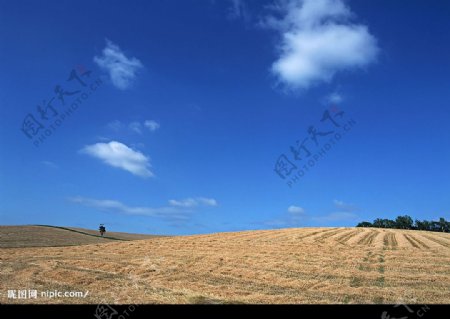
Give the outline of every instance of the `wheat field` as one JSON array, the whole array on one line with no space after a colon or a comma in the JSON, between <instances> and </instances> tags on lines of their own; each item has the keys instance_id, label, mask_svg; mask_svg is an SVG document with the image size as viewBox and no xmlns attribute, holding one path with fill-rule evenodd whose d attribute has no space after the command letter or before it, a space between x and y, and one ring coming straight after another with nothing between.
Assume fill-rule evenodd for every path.
<instances>
[{"instance_id":1,"label":"wheat field","mask_svg":"<svg viewBox=\"0 0 450 319\"><path fill-rule=\"evenodd\" d=\"M115 232L108 232L101 238L98 231L81 228L48 226L44 225L31 225L29 226L0 226L0 248L38 247L74 246L100 243L113 242L122 240L125 241L130 240L147 239L155 237L151 235L134 234Z\"/></svg>"},{"instance_id":2,"label":"wheat field","mask_svg":"<svg viewBox=\"0 0 450 319\"><path fill-rule=\"evenodd\" d=\"M129 303L219 303L324 304L334 303L349 304L397 303L401 302L423 304L450 303L450 234L418 231L363 228L295 228L278 230L250 231L189 236L159 237L143 240L65 247L19 248L0 248L0 303L106 303L110 304ZM23 300L6 299L5 292L9 289L20 289L89 291L87 298L43 298Z\"/></svg>"}]
</instances>

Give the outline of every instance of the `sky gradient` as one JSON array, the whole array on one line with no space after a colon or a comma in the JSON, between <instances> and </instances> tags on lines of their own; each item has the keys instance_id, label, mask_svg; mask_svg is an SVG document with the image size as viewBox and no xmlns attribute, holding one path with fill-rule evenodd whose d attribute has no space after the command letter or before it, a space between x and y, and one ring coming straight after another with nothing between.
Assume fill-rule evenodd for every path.
<instances>
[{"instance_id":1,"label":"sky gradient","mask_svg":"<svg viewBox=\"0 0 450 319\"><path fill-rule=\"evenodd\" d=\"M108 230L160 234L190 234L285 227L332 226L353 226L361 221L407 214L419 219L450 218L450 128L450 33L450 2L348 1L333 0L239 1L47 1L44 5L31 1L0 1L0 143L0 225L45 224L94 228L103 222ZM343 137L291 186L274 170L281 154L298 167L307 164L306 150L296 161L290 147L300 150L295 142L306 140L311 151L319 149L341 129ZM337 123L355 123L348 132L328 120L321 121L326 110ZM310 127L322 134L317 136L318 145L312 138ZM39 140L47 129L52 133Z\"/></svg>"}]
</instances>

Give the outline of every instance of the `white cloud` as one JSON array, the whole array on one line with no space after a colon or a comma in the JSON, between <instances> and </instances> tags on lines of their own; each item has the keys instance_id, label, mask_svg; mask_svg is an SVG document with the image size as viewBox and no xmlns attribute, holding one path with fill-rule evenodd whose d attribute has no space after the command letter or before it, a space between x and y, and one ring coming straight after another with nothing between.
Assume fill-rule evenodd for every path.
<instances>
[{"instance_id":1,"label":"white cloud","mask_svg":"<svg viewBox=\"0 0 450 319\"><path fill-rule=\"evenodd\" d=\"M343 98L341 94L336 92L334 92L332 93L326 97L326 101L329 103L334 104L340 104L343 100Z\"/></svg>"},{"instance_id":2,"label":"white cloud","mask_svg":"<svg viewBox=\"0 0 450 319\"><path fill-rule=\"evenodd\" d=\"M305 213L305 210L301 207L292 205L287 208L287 214L285 213L278 218L270 220L263 222L263 224L272 227L280 228L283 227L293 227L298 226L302 223L306 221L308 217Z\"/></svg>"},{"instance_id":3,"label":"white cloud","mask_svg":"<svg viewBox=\"0 0 450 319\"><path fill-rule=\"evenodd\" d=\"M198 200L200 204L206 206L217 206L218 204L216 200L211 198L207 198L199 197L201 198L197 198L197 202Z\"/></svg>"},{"instance_id":4,"label":"white cloud","mask_svg":"<svg viewBox=\"0 0 450 319\"><path fill-rule=\"evenodd\" d=\"M334 200L333 202L336 208L337 209L341 212L353 212L359 210L359 208L353 204L349 204L344 202L340 200Z\"/></svg>"},{"instance_id":5,"label":"white cloud","mask_svg":"<svg viewBox=\"0 0 450 319\"><path fill-rule=\"evenodd\" d=\"M79 151L81 152L90 155L99 159L111 166L123 169L135 175L143 177L150 177L154 175L150 170L150 158L138 151L136 151L121 143L116 141L112 141L108 143L97 143L92 145L88 145Z\"/></svg>"},{"instance_id":6,"label":"white cloud","mask_svg":"<svg viewBox=\"0 0 450 319\"><path fill-rule=\"evenodd\" d=\"M231 19L236 19L243 18L244 20L248 20L248 12L244 0L230 0L231 4L228 13L228 17Z\"/></svg>"},{"instance_id":7,"label":"white cloud","mask_svg":"<svg viewBox=\"0 0 450 319\"><path fill-rule=\"evenodd\" d=\"M153 120L147 120L144 122L144 126L148 128L151 132L155 131L160 128L160 124Z\"/></svg>"},{"instance_id":8,"label":"white cloud","mask_svg":"<svg viewBox=\"0 0 450 319\"><path fill-rule=\"evenodd\" d=\"M78 196L69 198L70 201L79 204L89 207L92 207L103 211L124 214L164 218L174 225L187 222L192 217L192 212L191 207L162 206L160 207L136 206L128 206L117 200L103 199L94 199ZM208 205L212 207L216 205Z\"/></svg>"},{"instance_id":9,"label":"white cloud","mask_svg":"<svg viewBox=\"0 0 450 319\"><path fill-rule=\"evenodd\" d=\"M114 131L119 131L123 126L123 125L119 120L115 120L113 121L108 123L107 126L110 129Z\"/></svg>"},{"instance_id":10,"label":"white cloud","mask_svg":"<svg viewBox=\"0 0 450 319\"><path fill-rule=\"evenodd\" d=\"M295 226L300 224L300 222L304 222L305 221L307 216L306 217L305 210L301 207L292 205L290 206L289 206L287 212L288 210L289 215L287 218L288 223Z\"/></svg>"},{"instance_id":11,"label":"white cloud","mask_svg":"<svg viewBox=\"0 0 450 319\"><path fill-rule=\"evenodd\" d=\"M348 212L334 212L327 215L313 217L311 218L313 221L325 223L332 222L346 221L355 220L358 218L358 215Z\"/></svg>"},{"instance_id":12,"label":"white cloud","mask_svg":"<svg viewBox=\"0 0 450 319\"><path fill-rule=\"evenodd\" d=\"M181 200L169 200L169 205L179 207L186 207L184 208L203 206L217 206L217 201L214 199L207 198L201 197L197 197L199 198L189 198Z\"/></svg>"},{"instance_id":13,"label":"white cloud","mask_svg":"<svg viewBox=\"0 0 450 319\"><path fill-rule=\"evenodd\" d=\"M301 207L296 206L292 205L288 207L288 212L292 214L302 214L304 213L304 209Z\"/></svg>"},{"instance_id":14,"label":"white cloud","mask_svg":"<svg viewBox=\"0 0 450 319\"><path fill-rule=\"evenodd\" d=\"M129 124L129 128L134 132L140 134L142 134L141 125L139 122L132 122Z\"/></svg>"},{"instance_id":15,"label":"white cloud","mask_svg":"<svg viewBox=\"0 0 450 319\"><path fill-rule=\"evenodd\" d=\"M162 214L173 213L177 211L170 207L162 207L158 208L146 207L136 207L128 206L124 204L119 201L106 199L107 200L102 200L86 198L78 196L76 197L70 198L71 201L77 203L90 207L98 208L103 210L116 212L131 215L159 216Z\"/></svg>"},{"instance_id":16,"label":"white cloud","mask_svg":"<svg viewBox=\"0 0 450 319\"><path fill-rule=\"evenodd\" d=\"M103 142L107 142L111 141L111 138L106 137L102 136L97 136L96 139Z\"/></svg>"},{"instance_id":17,"label":"white cloud","mask_svg":"<svg viewBox=\"0 0 450 319\"><path fill-rule=\"evenodd\" d=\"M286 218L281 218L277 219L273 219L262 222L261 224L271 227L276 228L280 228L293 227L298 226L298 224L290 219Z\"/></svg>"},{"instance_id":18,"label":"white cloud","mask_svg":"<svg viewBox=\"0 0 450 319\"><path fill-rule=\"evenodd\" d=\"M139 121L134 121L127 124L122 122L118 120L113 120L115 121L112 121L107 124L107 128L113 131L118 132L124 129L128 129L130 131L134 133L142 134L143 132L143 127L147 128L149 131L153 132L160 128L160 124L157 122L153 120L146 120L142 123L138 122Z\"/></svg>"},{"instance_id":19,"label":"white cloud","mask_svg":"<svg viewBox=\"0 0 450 319\"><path fill-rule=\"evenodd\" d=\"M41 163L46 166L50 168L55 169L59 168L58 165L53 162L49 161L45 161L47 160L41 162Z\"/></svg>"},{"instance_id":20,"label":"white cloud","mask_svg":"<svg viewBox=\"0 0 450 319\"><path fill-rule=\"evenodd\" d=\"M302 225L313 223L319 223L323 226L335 223L344 222L351 222L355 221L360 217L355 213L360 210L356 205L346 203L340 200L334 200L333 203L336 209L336 211L323 215L313 215L306 213L305 209L299 206L292 205L287 208L287 212L274 219L263 222L263 224L273 227L296 227Z\"/></svg>"},{"instance_id":21,"label":"white cloud","mask_svg":"<svg viewBox=\"0 0 450 319\"><path fill-rule=\"evenodd\" d=\"M281 42L279 46L280 57L273 64L271 69L280 83L285 85L289 90L307 89L313 85L322 82L329 82L337 72L348 69L361 68L374 61L379 51L376 40L369 32L366 26L349 22L353 15L349 8L340 0L287 0L279 1L277 5L272 8L277 10L282 15L281 19L271 16L267 17L263 25L277 30L281 35Z\"/></svg>"},{"instance_id":22,"label":"white cloud","mask_svg":"<svg viewBox=\"0 0 450 319\"><path fill-rule=\"evenodd\" d=\"M100 57L94 56L94 62L98 64L100 68L104 69L108 72L113 85L122 90L129 88L134 80L135 80L137 71L143 68L142 64L136 57L127 58L118 46L106 39L106 47L104 48Z\"/></svg>"},{"instance_id":23,"label":"white cloud","mask_svg":"<svg viewBox=\"0 0 450 319\"><path fill-rule=\"evenodd\" d=\"M169 200L169 204L172 206L185 207L193 207L197 205L197 202L193 199L186 199L184 200Z\"/></svg>"}]
</instances>

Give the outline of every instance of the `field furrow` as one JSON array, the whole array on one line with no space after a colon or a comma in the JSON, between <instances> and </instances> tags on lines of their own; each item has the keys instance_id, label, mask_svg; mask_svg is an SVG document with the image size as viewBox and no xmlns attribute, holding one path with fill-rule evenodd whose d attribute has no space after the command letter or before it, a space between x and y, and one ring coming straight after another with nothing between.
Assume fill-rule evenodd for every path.
<instances>
[{"instance_id":1,"label":"field furrow","mask_svg":"<svg viewBox=\"0 0 450 319\"><path fill-rule=\"evenodd\" d=\"M366 233L357 243L357 244L362 245L370 245L374 240L380 233L379 231L375 230L371 230L371 231Z\"/></svg>"},{"instance_id":2,"label":"field furrow","mask_svg":"<svg viewBox=\"0 0 450 319\"><path fill-rule=\"evenodd\" d=\"M351 230L346 233L342 235L337 237L336 240L336 241L341 243L344 244L352 238L359 234L362 231L358 230Z\"/></svg>"},{"instance_id":3,"label":"field furrow","mask_svg":"<svg viewBox=\"0 0 450 319\"><path fill-rule=\"evenodd\" d=\"M420 235L438 244L447 248L450 248L450 243L443 239L439 239L433 236L427 235Z\"/></svg>"},{"instance_id":4,"label":"field furrow","mask_svg":"<svg viewBox=\"0 0 450 319\"><path fill-rule=\"evenodd\" d=\"M327 239L337 234L339 234L346 231L344 230L346 229L333 229L333 230L326 233L323 233L318 236L313 237L313 240L316 242L322 242Z\"/></svg>"}]
</instances>

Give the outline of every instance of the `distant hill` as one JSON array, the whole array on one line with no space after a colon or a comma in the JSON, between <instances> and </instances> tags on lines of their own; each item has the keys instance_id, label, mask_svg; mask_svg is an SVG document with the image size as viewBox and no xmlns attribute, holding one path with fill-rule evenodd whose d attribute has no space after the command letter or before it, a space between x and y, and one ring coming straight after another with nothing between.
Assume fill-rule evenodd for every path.
<instances>
[{"instance_id":1,"label":"distant hill","mask_svg":"<svg viewBox=\"0 0 450 319\"><path fill-rule=\"evenodd\" d=\"M158 236L115 232L107 232L103 238L100 236L98 231L89 229L70 227L65 227L45 225L31 225L27 226L0 226L0 248L38 247L49 247L72 246L91 244L107 243L111 242L137 240L148 239L153 238Z\"/></svg>"}]
</instances>

